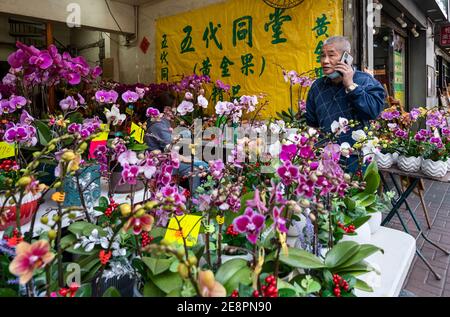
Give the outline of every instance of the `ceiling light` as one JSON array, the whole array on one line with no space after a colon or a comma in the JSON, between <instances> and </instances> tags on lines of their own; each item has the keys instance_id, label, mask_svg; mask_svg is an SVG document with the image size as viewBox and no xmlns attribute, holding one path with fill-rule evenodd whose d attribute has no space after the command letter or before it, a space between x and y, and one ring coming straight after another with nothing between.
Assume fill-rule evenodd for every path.
<instances>
[{"instance_id":1,"label":"ceiling light","mask_svg":"<svg viewBox=\"0 0 450 317\"><path fill-rule=\"evenodd\" d=\"M404 14L402 13L400 17L399 15L396 19L396 21L400 24L402 28L406 28L407 27L407 23L404 20Z\"/></svg>"}]
</instances>

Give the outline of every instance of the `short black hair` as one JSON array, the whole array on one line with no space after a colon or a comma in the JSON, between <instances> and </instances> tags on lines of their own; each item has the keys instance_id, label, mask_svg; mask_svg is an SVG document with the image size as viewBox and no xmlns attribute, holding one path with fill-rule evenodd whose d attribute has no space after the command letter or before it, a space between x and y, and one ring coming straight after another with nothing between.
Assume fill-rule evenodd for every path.
<instances>
[{"instance_id":1,"label":"short black hair","mask_svg":"<svg viewBox=\"0 0 450 317\"><path fill-rule=\"evenodd\" d=\"M168 91L165 91L160 93L154 98L153 103L154 107L160 111L160 112L164 112L165 107L172 107L176 99L176 98L172 93Z\"/></svg>"}]
</instances>

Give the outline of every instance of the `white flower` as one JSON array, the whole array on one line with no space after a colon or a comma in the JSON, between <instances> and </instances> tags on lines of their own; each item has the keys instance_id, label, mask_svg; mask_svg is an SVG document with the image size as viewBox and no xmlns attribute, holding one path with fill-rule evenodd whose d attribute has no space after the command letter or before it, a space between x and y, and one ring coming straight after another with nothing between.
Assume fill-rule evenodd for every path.
<instances>
[{"instance_id":1,"label":"white flower","mask_svg":"<svg viewBox=\"0 0 450 317\"><path fill-rule=\"evenodd\" d=\"M229 104L230 104L229 102L225 101L220 101L215 105L216 114L220 115L229 114L229 113L232 108ZM230 105L234 106L233 104Z\"/></svg>"},{"instance_id":2,"label":"white flower","mask_svg":"<svg viewBox=\"0 0 450 317\"><path fill-rule=\"evenodd\" d=\"M182 116L186 115L186 114L194 111L194 106L192 102L187 101L183 101L177 108L178 114L179 112Z\"/></svg>"},{"instance_id":3,"label":"white flower","mask_svg":"<svg viewBox=\"0 0 450 317\"><path fill-rule=\"evenodd\" d=\"M388 123L388 128L392 131L396 130L398 126L396 123Z\"/></svg>"},{"instance_id":4,"label":"white flower","mask_svg":"<svg viewBox=\"0 0 450 317\"><path fill-rule=\"evenodd\" d=\"M332 133L334 133L338 135L342 133L344 133L348 131L348 120L345 118L339 117L339 121L333 121L333 123L331 125L331 129Z\"/></svg>"},{"instance_id":5,"label":"white flower","mask_svg":"<svg viewBox=\"0 0 450 317\"><path fill-rule=\"evenodd\" d=\"M276 142L270 145L269 148L269 152L272 157L278 157L281 151L281 145L280 141L276 141Z\"/></svg>"},{"instance_id":6,"label":"white flower","mask_svg":"<svg viewBox=\"0 0 450 317\"><path fill-rule=\"evenodd\" d=\"M311 137L315 136L317 134L317 130L313 128L309 128L308 131L308 135Z\"/></svg>"},{"instance_id":7,"label":"white flower","mask_svg":"<svg viewBox=\"0 0 450 317\"><path fill-rule=\"evenodd\" d=\"M144 170L144 174L147 179L151 179L156 171L156 167L155 166L151 166L147 165L148 166L145 166Z\"/></svg>"},{"instance_id":8,"label":"white flower","mask_svg":"<svg viewBox=\"0 0 450 317\"><path fill-rule=\"evenodd\" d=\"M349 143L345 142L343 143L342 143L340 147L341 151L341 153L343 156L348 158L350 156L352 147L351 146Z\"/></svg>"},{"instance_id":9,"label":"white flower","mask_svg":"<svg viewBox=\"0 0 450 317\"><path fill-rule=\"evenodd\" d=\"M281 128L278 124L274 123L271 123L269 127L269 128L273 134L279 134L281 132Z\"/></svg>"},{"instance_id":10,"label":"white flower","mask_svg":"<svg viewBox=\"0 0 450 317\"><path fill-rule=\"evenodd\" d=\"M200 105L201 107L206 109L208 106L208 101L204 96L200 95L199 95L197 99L199 107Z\"/></svg>"},{"instance_id":11,"label":"white flower","mask_svg":"<svg viewBox=\"0 0 450 317\"><path fill-rule=\"evenodd\" d=\"M188 92L186 92L185 95L185 99L188 100L192 100L193 98L193 97L192 93Z\"/></svg>"},{"instance_id":12,"label":"white flower","mask_svg":"<svg viewBox=\"0 0 450 317\"><path fill-rule=\"evenodd\" d=\"M137 164L139 162L136 152L129 150L127 150L119 155L117 161L123 166L126 164L133 165Z\"/></svg>"},{"instance_id":13,"label":"white flower","mask_svg":"<svg viewBox=\"0 0 450 317\"><path fill-rule=\"evenodd\" d=\"M120 113L120 109L116 106L118 105L113 105L111 108L111 110L105 109L105 114L108 123L112 123L114 126L119 125L121 125L126 118L126 115Z\"/></svg>"},{"instance_id":14,"label":"white flower","mask_svg":"<svg viewBox=\"0 0 450 317\"><path fill-rule=\"evenodd\" d=\"M352 131L352 139L358 142L363 142L367 137L366 133L362 130Z\"/></svg>"}]
</instances>

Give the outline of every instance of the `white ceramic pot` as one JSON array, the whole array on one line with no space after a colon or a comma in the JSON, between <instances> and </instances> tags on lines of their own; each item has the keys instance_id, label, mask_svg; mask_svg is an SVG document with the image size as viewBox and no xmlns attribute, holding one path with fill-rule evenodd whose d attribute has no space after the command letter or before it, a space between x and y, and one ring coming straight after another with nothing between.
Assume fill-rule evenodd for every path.
<instances>
[{"instance_id":1,"label":"white ceramic pot","mask_svg":"<svg viewBox=\"0 0 450 317\"><path fill-rule=\"evenodd\" d=\"M340 242L347 241L353 241L358 243L359 244L369 244L371 241L371 229L368 223L368 221L361 226L355 230L356 235L344 235Z\"/></svg>"},{"instance_id":2,"label":"white ceramic pot","mask_svg":"<svg viewBox=\"0 0 450 317\"><path fill-rule=\"evenodd\" d=\"M450 171L450 158L447 159L447 165L449 173Z\"/></svg>"},{"instance_id":3,"label":"white ceramic pot","mask_svg":"<svg viewBox=\"0 0 450 317\"><path fill-rule=\"evenodd\" d=\"M392 152L392 157L394 161L394 163L397 163L399 155L399 153L395 152L393 154Z\"/></svg>"},{"instance_id":4,"label":"white ceramic pot","mask_svg":"<svg viewBox=\"0 0 450 317\"><path fill-rule=\"evenodd\" d=\"M407 172L417 172L420 170L422 159L421 157L405 157L407 156L400 155L398 158L397 164L399 168L400 169Z\"/></svg>"},{"instance_id":5,"label":"white ceramic pot","mask_svg":"<svg viewBox=\"0 0 450 317\"><path fill-rule=\"evenodd\" d=\"M371 235L375 234L379 229L381 226L382 218L382 214L379 210L378 212L370 213L370 218L367 222L369 225L371 233Z\"/></svg>"},{"instance_id":6,"label":"white ceramic pot","mask_svg":"<svg viewBox=\"0 0 450 317\"><path fill-rule=\"evenodd\" d=\"M441 161L435 161L428 159L424 160L423 160L421 168L422 168L423 173L427 175L432 177L441 178L445 176L447 174L448 170L448 166L447 162Z\"/></svg>"},{"instance_id":7,"label":"white ceramic pot","mask_svg":"<svg viewBox=\"0 0 450 317\"><path fill-rule=\"evenodd\" d=\"M390 168L394 163L394 159L391 153L384 154L382 153L376 153L375 155L375 159L378 165L378 167L383 168Z\"/></svg>"}]
</instances>

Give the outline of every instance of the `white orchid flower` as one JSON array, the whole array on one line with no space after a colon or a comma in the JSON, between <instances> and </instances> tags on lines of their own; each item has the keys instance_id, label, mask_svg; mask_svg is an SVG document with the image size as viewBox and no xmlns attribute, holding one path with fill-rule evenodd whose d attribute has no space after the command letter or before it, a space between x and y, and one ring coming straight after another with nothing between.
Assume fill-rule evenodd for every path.
<instances>
[{"instance_id":1,"label":"white orchid flower","mask_svg":"<svg viewBox=\"0 0 450 317\"><path fill-rule=\"evenodd\" d=\"M108 123L112 123L113 126L120 125L125 121L126 117L126 115L120 113L120 109L116 106L118 105L113 105L111 108L111 110L105 109L105 114Z\"/></svg>"},{"instance_id":2,"label":"white orchid flower","mask_svg":"<svg viewBox=\"0 0 450 317\"><path fill-rule=\"evenodd\" d=\"M367 139L367 137L366 133L362 130L352 131L352 139L358 142L362 142Z\"/></svg>"},{"instance_id":3,"label":"white orchid flower","mask_svg":"<svg viewBox=\"0 0 450 317\"><path fill-rule=\"evenodd\" d=\"M197 99L199 107L200 105L201 107L206 109L207 108L209 103L208 104L208 100L202 95L199 95Z\"/></svg>"}]
</instances>

